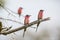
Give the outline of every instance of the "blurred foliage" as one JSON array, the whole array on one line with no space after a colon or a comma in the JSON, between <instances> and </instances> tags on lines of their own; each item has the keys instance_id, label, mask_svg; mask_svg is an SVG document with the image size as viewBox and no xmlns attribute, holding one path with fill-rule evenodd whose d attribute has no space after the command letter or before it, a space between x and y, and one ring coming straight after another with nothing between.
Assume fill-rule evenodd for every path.
<instances>
[{"instance_id":1,"label":"blurred foliage","mask_svg":"<svg viewBox=\"0 0 60 40\"><path fill-rule=\"evenodd\" d=\"M3 7L5 4L5 0L0 0L0 9L2 4Z\"/></svg>"},{"instance_id":2,"label":"blurred foliage","mask_svg":"<svg viewBox=\"0 0 60 40\"><path fill-rule=\"evenodd\" d=\"M0 22L0 33L2 29L2 22Z\"/></svg>"}]
</instances>

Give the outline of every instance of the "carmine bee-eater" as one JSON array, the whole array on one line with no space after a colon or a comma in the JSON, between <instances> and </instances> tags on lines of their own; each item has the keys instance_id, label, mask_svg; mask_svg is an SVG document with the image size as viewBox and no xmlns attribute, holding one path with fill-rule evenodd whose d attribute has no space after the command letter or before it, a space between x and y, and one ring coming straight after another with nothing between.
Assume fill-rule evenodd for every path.
<instances>
[{"instance_id":1,"label":"carmine bee-eater","mask_svg":"<svg viewBox=\"0 0 60 40\"><path fill-rule=\"evenodd\" d=\"M24 21L24 25L29 25L29 21L30 15L26 15ZM24 37L27 27L26 26L24 30L23 37Z\"/></svg>"},{"instance_id":2,"label":"carmine bee-eater","mask_svg":"<svg viewBox=\"0 0 60 40\"><path fill-rule=\"evenodd\" d=\"M21 16L22 10L24 8L20 7L19 6L18 12L19 18Z\"/></svg>"},{"instance_id":3,"label":"carmine bee-eater","mask_svg":"<svg viewBox=\"0 0 60 40\"><path fill-rule=\"evenodd\" d=\"M40 10L38 14L38 21L41 20L42 20L43 16L43 11L45 10ZM40 23L39 21L37 24L36 32Z\"/></svg>"},{"instance_id":4,"label":"carmine bee-eater","mask_svg":"<svg viewBox=\"0 0 60 40\"><path fill-rule=\"evenodd\" d=\"M2 22L0 22L0 33L2 30Z\"/></svg>"}]
</instances>

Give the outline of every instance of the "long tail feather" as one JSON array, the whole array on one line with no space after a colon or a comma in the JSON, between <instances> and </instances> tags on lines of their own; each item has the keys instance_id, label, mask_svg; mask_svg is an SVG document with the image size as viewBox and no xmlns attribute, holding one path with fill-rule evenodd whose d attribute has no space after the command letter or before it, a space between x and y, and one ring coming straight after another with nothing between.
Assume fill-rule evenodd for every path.
<instances>
[{"instance_id":1,"label":"long tail feather","mask_svg":"<svg viewBox=\"0 0 60 40\"><path fill-rule=\"evenodd\" d=\"M23 36L24 38L25 32L24 30Z\"/></svg>"},{"instance_id":2,"label":"long tail feather","mask_svg":"<svg viewBox=\"0 0 60 40\"><path fill-rule=\"evenodd\" d=\"M37 31L38 27L40 23L39 21L37 24L36 33Z\"/></svg>"},{"instance_id":3,"label":"long tail feather","mask_svg":"<svg viewBox=\"0 0 60 40\"><path fill-rule=\"evenodd\" d=\"M26 31L26 27L24 30L23 37L24 37Z\"/></svg>"},{"instance_id":4,"label":"long tail feather","mask_svg":"<svg viewBox=\"0 0 60 40\"><path fill-rule=\"evenodd\" d=\"M19 15L19 19L20 17L22 15Z\"/></svg>"}]
</instances>

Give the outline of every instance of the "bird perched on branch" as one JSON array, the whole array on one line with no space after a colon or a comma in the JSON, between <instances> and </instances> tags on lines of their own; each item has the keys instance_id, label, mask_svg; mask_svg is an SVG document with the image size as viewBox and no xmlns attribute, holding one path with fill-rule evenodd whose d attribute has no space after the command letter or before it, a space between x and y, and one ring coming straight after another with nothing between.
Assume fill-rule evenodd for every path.
<instances>
[{"instance_id":1,"label":"bird perched on branch","mask_svg":"<svg viewBox=\"0 0 60 40\"><path fill-rule=\"evenodd\" d=\"M24 8L20 7L19 6L18 12L19 18L21 16L22 10Z\"/></svg>"},{"instance_id":2,"label":"bird perched on branch","mask_svg":"<svg viewBox=\"0 0 60 40\"><path fill-rule=\"evenodd\" d=\"M40 10L38 16L38 21L41 20L42 20L43 16L43 11L45 10ZM36 32L40 23L39 21L37 24Z\"/></svg>"},{"instance_id":3,"label":"bird perched on branch","mask_svg":"<svg viewBox=\"0 0 60 40\"><path fill-rule=\"evenodd\" d=\"M24 25L27 25L25 26L29 25L29 21L30 15L26 15L24 21ZM24 37L27 27L25 27L24 30L23 37Z\"/></svg>"}]
</instances>

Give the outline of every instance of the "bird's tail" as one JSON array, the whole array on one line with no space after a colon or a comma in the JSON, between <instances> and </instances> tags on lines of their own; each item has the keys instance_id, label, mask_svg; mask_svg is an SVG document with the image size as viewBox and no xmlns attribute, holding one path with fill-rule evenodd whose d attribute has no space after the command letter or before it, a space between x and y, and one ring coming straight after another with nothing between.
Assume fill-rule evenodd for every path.
<instances>
[{"instance_id":1,"label":"bird's tail","mask_svg":"<svg viewBox=\"0 0 60 40\"><path fill-rule=\"evenodd\" d=\"M37 24L36 33L37 31L38 27L40 23L39 21Z\"/></svg>"},{"instance_id":2,"label":"bird's tail","mask_svg":"<svg viewBox=\"0 0 60 40\"><path fill-rule=\"evenodd\" d=\"M20 17L22 15L19 15L19 19Z\"/></svg>"},{"instance_id":3,"label":"bird's tail","mask_svg":"<svg viewBox=\"0 0 60 40\"><path fill-rule=\"evenodd\" d=\"M24 38L25 32L24 30L23 36Z\"/></svg>"},{"instance_id":4,"label":"bird's tail","mask_svg":"<svg viewBox=\"0 0 60 40\"><path fill-rule=\"evenodd\" d=\"M26 27L24 30L23 37L24 37L26 31Z\"/></svg>"}]
</instances>

